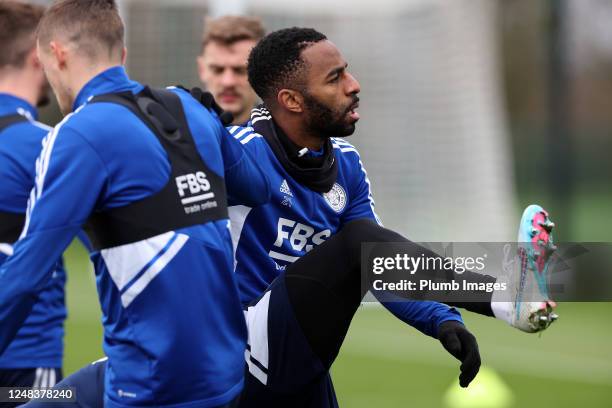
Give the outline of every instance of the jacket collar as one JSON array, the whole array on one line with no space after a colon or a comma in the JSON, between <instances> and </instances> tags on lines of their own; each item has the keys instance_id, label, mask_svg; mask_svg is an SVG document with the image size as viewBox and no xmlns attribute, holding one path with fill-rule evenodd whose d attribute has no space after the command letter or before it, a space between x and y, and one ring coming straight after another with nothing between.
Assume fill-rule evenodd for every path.
<instances>
[{"instance_id":1,"label":"jacket collar","mask_svg":"<svg viewBox=\"0 0 612 408\"><path fill-rule=\"evenodd\" d=\"M5 93L0 93L0 116L4 116L12 114L17 113L21 114L33 120L37 120L38 116L37 109L25 100L11 94Z\"/></svg>"},{"instance_id":2,"label":"jacket collar","mask_svg":"<svg viewBox=\"0 0 612 408\"><path fill-rule=\"evenodd\" d=\"M334 150L330 138L325 141L323 152L318 154L300 154L301 147L295 144L275 123L270 113L264 105L260 105L252 111L250 124L256 132L262 135L283 167L296 181L317 192L324 193L330 191L337 179L338 169L334 154Z\"/></svg>"},{"instance_id":3,"label":"jacket collar","mask_svg":"<svg viewBox=\"0 0 612 408\"><path fill-rule=\"evenodd\" d=\"M129 91L136 93L140 92L144 87L137 82L130 80L123 66L115 66L104 71L97 75L87 82L79 92L73 104L74 111L95 96L110 93Z\"/></svg>"}]
</instances>

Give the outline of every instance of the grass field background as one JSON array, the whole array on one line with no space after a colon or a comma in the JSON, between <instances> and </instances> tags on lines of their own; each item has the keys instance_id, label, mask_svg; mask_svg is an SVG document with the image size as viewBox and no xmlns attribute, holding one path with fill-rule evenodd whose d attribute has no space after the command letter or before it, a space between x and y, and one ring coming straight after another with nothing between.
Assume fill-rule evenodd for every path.
<instances>
[{"instance_id":1,"label":"grass field background","mask_svg":"<svg viewBox=\"0 0 612 408\"><path fill-rule=\"evenodd\" d=\"M559 306L560 321L540 336L526 334L511 328L502 322L464 312L465 323L478 338L483 365L495 371L513 395L512 407L612 407L612 303L567 303ZM460 364L446 353L437 340L425 336L398 321L379 307L366 305L358 311L340 356L333 368L333 375L341 406L353 408L430 407L445 407L444 395L451 386L456 386ZM66 326L65 372L69 374L82 366L103 356L101 347L102 330L93 273L84 250L79 244L71 245L66 257L69 277L67 292L69 316ZM609 211L610 197L603 197L576 201L575 241L609 241L612 221L602 215ZM490 406L496 408L500 404L478 405L469 402L466 407Z\"/></svg>"}]
</instances>

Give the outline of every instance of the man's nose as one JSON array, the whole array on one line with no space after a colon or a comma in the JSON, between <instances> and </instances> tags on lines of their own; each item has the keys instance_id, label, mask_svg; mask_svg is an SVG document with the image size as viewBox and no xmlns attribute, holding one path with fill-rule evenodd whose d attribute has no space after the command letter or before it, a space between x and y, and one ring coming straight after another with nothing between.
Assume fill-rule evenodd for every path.
<instances>
[{"instance_id":1,"label":"man's nose","mask_svg":"<svg viewBox=\"0 0 612 408\"><path fill-rule=\"evenodd\" d=\"M348 95L357 94L361 91L360 85L359 83L353 75L349 73L347 73L347 78L348 80L347 85L346 92Z\"/></svg>"},{"instance_id":2,"label":"man's nose","mask_svg":"<svg viewBox=\"0 0 612 408\"><path fill-rule=\"evenodd\" d=\"M221 77L221 84L226 87L233 86L236 84L237 77L235 73L231 70L230 71L229 69L224 71Z\"/></svg>"}]
</instances>

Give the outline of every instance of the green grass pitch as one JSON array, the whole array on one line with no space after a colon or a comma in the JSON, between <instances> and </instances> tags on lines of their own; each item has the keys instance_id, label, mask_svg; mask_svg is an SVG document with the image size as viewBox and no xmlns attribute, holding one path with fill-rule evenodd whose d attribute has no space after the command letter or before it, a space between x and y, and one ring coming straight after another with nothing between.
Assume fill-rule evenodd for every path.
<instances>
[{"instance_id":1,"label":"green grass pitch","mask_svg":"<svg viewBox=\"0 0 612 408\"><path fill-rule=\"evenodd\" d=\"M478 338L484 365L496 371L514 394L514 407L534 406L559 408L566 407L609 407L612 400L612 349L610 341L612 337L612 303L572 303L559 306L560 320L541 336L526 334L511 328L502 322L464 312L463 316L468 326ZM438 341L425 336L398 321L383 309L375 306L364 306L358 311L340 356L333 368L333 376L341 406L354 408L367 407L443 407L443 394L457 379L459 363L445 352ZM70 373L90 362L102 357L100 312L96 295L93 273L81 245L72 245L66 257L69 274L67 297L69 316L66 327L65 373Z\"/></svg>"}]
</instances>

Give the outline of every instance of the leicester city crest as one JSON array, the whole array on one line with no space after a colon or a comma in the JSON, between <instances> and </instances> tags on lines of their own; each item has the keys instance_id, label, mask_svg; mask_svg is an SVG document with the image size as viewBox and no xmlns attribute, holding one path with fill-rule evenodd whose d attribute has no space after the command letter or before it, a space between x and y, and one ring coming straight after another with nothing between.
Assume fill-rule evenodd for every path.
<instances>
[{"instance_id":1,"label":"leicester city crest","mask_svg":"<svg viewBox=\"0 0 612 408\"><path fill-rule=\"evenodd\" d=\"M323 194L324 198L331 208L338 213L342 212L346 205L347 199L345 190L337 183L335 183L332 188L329 192Z\"/></svg>"}]
</instances>

